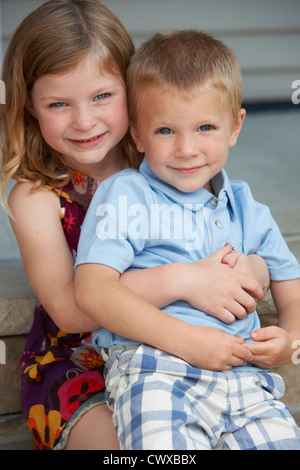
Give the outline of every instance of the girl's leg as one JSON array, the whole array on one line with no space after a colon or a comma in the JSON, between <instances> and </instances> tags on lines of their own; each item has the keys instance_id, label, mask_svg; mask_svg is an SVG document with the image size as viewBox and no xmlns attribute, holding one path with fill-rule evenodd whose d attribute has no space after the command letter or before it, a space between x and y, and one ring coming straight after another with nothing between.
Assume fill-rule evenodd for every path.
<instances>
[{"instance_id":1,"label":"girl's leg","mask_svg":"<svg viewBox=\"0 0 300 470\"><path fill-rule=\"evenodd\" d=\"M96 406L84 414L74 426L71 431L69 437L65 450L119 450L117 435L112 422L112 414L105 404Z\"/></svg>"}]
</instances>

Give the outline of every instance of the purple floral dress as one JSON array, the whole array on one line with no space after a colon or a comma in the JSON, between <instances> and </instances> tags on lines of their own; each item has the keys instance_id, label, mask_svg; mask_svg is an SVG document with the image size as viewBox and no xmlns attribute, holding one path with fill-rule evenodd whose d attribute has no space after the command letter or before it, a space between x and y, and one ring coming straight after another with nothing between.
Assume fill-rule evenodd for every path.
<instances>
[{"instance_id":1,"label":"purple floral dress","mask_svg":"<svg viewBox=\"0 0 300 470\"><path fill-rule=\"evenodd\" d=\"M21 405L36 447L42 450L50 450L54 448L67 422L77 410L96 394L104 388L103 369L103 360L92 347L89 341L90 333L82 334L66 334L56 326L41 304L35 310L33 324L21 360ZM97 182L84 174L74 171L74 177L65 187L59 190L48 186L47 189L56 191L60 197L62 224L68 245L75 258L81 226L91 199L97 187Z\"/></svg>"}]
</instances>

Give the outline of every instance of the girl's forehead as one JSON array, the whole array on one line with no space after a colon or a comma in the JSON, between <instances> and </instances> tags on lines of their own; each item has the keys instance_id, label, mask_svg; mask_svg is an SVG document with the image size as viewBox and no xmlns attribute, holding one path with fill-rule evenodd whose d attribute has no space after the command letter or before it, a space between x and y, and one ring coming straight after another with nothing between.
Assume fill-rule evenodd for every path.
<instances>
[{"instance_id":1,"label":"girl's forehead","mask_svg":"<svg viewBox=\"0 0 300 470\"><path fill-rule=\"evenodd\" d=\"M122 75L116 63L113 58L99 52L91 52L76 60L74 59L73 64L69 64L64 67L62 63L61 68L57 69L52 67L45 71L42 75L38 77L36 81L40 80L44 77L61 78L71 78L77 75L88 73L99 75L112 75L123 80Z\"/></svg>"},{"instance_id":2,"label":"girl's forehead","mask_svg":"<svg viewBox=\"0 0 300 470\"><path fill-rule=\"evenodd\" d=\"M88 87L89 84L100 83L104 85L111 85L114 83L123 83L123 79L116 66L103 64L103 61L96 56L88 56L67 70L63 70L60 72L46 74L36 80L33 88L37 89L38 88L52 87L61 88L73 86L78 87Z\"/></svg>"}]
</instances>

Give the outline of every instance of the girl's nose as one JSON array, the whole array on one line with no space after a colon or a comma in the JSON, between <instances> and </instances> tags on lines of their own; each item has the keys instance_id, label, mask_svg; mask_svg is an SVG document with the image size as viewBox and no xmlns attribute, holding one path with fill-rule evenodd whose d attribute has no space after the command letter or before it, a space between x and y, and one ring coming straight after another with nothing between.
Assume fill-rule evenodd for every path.
<instances>
[{"instance_id":1,"label":"girl's nose","mask_svg":"<svg viewBox=\"0 0 300 470\"><path fill-rule=\"evenodd\" d=\"M95 126L95 125L97 121L96 117L91 109L87 108L83 108L85 109L78 109L74 111L73 122L73 127L75 130L82 131L87 131Z\"/></svg>"}]
</instances>

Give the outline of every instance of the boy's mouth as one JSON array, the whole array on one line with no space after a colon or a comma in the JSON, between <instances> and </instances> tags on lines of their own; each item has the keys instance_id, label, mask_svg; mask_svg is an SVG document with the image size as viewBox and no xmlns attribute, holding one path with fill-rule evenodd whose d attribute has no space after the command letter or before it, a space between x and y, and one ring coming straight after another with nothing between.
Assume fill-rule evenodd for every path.
<instances>
[{"instance_id":1,"label":"boy's mouth","mask_svg":"<svg viewBox=\"0 0 300 470\"><path fill-rule=\"evenodd\" d=\"M182 174L191 174L195 173L201 169L203 167L201 166L195 166L197 167L183 168L172 168L177 172L178 172Z\"/></svg>"}]
</instances>

